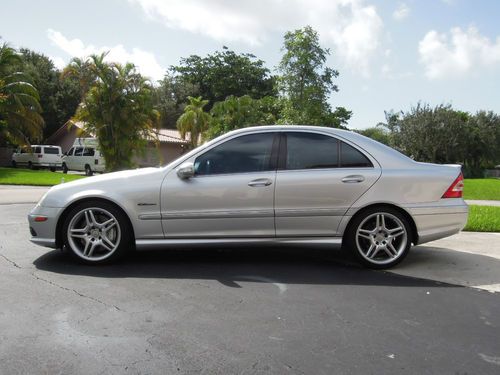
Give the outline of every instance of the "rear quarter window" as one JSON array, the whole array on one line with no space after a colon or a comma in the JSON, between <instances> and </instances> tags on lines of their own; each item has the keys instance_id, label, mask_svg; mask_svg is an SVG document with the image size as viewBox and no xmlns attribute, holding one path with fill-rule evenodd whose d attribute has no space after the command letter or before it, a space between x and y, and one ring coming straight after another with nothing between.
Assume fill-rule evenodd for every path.
<instances>
[{"instance_id":1,"label":"rear quarter window","mask_svg":"<svg viewBox=\"0 0 500 375\"><path fill-rule=\"evenodd\" d=\"M44 152L45 154L49 154L56 155L60 153L58 148L52 147L44 147Z\"/></svg>"},{"instance_id":2,"label":"rear quarter window","mask_svg":"<svg viewBox=\"0 0 500 375\"><path fill-rule=\"evenodd\" d=\"M363 154L359 151L353 147L347 144L348 143L341 142L340 155L340 166L343 168L366 168L373 167L373 165L369 159Z\"/></svg>"}]
</instances>

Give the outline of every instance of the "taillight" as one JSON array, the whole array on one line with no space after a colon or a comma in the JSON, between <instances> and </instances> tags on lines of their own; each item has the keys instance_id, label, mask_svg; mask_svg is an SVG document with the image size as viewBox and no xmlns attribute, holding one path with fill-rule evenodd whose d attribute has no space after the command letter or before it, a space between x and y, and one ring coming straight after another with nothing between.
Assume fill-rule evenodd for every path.
<instances>
[{"instance_id":1,"label":"taillight","mask_svg":"<svg viewBox=\"0 0 500 375\"><path fill-rule=\"evenodd\" d=\"M459 174L459 175L450 186L443 195L442 198L461 198L462 196L464 184L464 179L462 173Z\"/></svg>"},{"instance_id":2,"label":"taillight","mask_svg":"<svg viewBox=\"0 0 500 375\"><path fill-rule=\"evenodd\" d=\"M43 154L38 154L38 156L37 154L38 158L42 158L43 156Z\"/></svg>"}]
</instances>

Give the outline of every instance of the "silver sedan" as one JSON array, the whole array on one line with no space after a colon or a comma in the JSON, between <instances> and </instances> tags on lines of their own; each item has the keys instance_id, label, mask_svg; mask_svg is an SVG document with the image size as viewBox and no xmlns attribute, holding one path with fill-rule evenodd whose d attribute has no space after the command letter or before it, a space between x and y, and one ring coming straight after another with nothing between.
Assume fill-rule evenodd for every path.
<instances>
[{"instance_id":1,"label":"silver sedan","mask_svg":"<svg viewBox=\"0 0 500 375\"><path fill-rule=\"evenodd\" d=\"M164 167L133 170L112 173L54 186L31 211L28 216L32 242L47 247L67 249L76 259L92 264L114 261L126 254L127 250L201 245L232 246L243 244L308 245L317 244L348 247L361 263L372 268L388 268L404 260L411 246L455 234L463 228L467 220L468 208L462 198L463 178L459 166L430 164L417 162L386 146L353 132L321 127L295 126L267 126L241 129L222 136L195 149Z\"/></svg>"}]
</instances>

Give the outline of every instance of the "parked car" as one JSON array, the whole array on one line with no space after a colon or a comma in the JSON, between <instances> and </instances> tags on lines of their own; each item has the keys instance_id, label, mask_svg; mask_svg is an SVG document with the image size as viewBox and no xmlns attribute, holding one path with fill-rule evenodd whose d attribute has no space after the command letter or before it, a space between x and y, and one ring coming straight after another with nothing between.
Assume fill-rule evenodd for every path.
<instances>
[{"instance_id":1,"label":"parked car","mask_svg":"<svg viewBox=\"0 0 500 375\"><path fill-rule=\"evenodd\" d=\"M105 172L105 161L98 147L97 139L93 138L77 138L72 147L68 152L64 154L62 161L62 168L64 173L66 173L70 170L77 171L85 171L86 176L92 176L94 172Z\"/></svg>"},{"instance_id":2,"label":"parked car","mask_svg":"<svg viewBox=\"0 0 500 375\"><path fill-rule=\"evenodd\" d=\"M33 145L29 147L22 147L14 152L12 156L12 166L15 168L19 166L26 166L30 169L47 168L53 171L62 167L62 152L60 146L46 145Z\"/></svg>"},{"instance_id":3,"label":"parked car","mask_svg":"<svg viewBox=\"0 0 500 375\"><path fill-rule=\"evenodd\" d=\"M124 255L130 247L142 249L201 245L234 246L240 244L309 245L344 246L352 251L359 261L371 268L388 268L404 260L412 245L420 244L455 234L463 228L467 220L468 207L462 198L463 178L459 166L440 165L417 162L382 144L356 133L332 128L297 126L268 126L241 129L222 136L195 149L164 167L123 171L58 185L50 189L28 216L32 242L49 247L67 249L75 258L91 264L113 261Z\"/></svg>"}]
</instances>

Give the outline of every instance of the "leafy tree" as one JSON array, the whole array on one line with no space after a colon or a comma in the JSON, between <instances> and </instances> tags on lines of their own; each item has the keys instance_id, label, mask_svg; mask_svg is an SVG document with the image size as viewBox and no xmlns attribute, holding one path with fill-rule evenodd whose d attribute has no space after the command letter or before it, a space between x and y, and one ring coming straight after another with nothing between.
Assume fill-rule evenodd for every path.
<instances>
[{"instance_id":1,"label":"leafy tree","mask_svg":"<svg viewBox=\"0 0 500 375\"><path fill-rule=\"evenodd\" d=\"M270 125L276 123L281 109L279 100L273 97L266 97L259 99L253 99L247 95L240 97L231 96L220 102L216 102L210 112L212 117L209 128L206 134L206 138L210 139L223 134L232 130L249 126L264 125Z\"/></svg>"},{"instance_id":2,"label":"leafy tree","mask_svg":"<svg viewBox=\"0 0 500 375\"><path fill-rule=\"evenodd\" d=\"M336 127L346 123L352 113L341 107L333 113L328 101L330 93L338 91L338 87L332 81L339 75L338 71L325 66L330 50L320 47L318 34L309 25L304 28L288 32L284 36L283 56L278 67L280 75L277 79L277 86L280 94L285 99L282 117L282 123L305 124L318 125Z\"/></svg>"},{"instance_id":3,"label":"leafy tree","mask_svg":"<svg viewBox=\"0 0 500 375\"><path fill-rule=\"evenodd\" d=\"M182 114L188 100L188 96L197 97L199 94L198 86L190 83L184 80L169 74L167 74L164 79L159 81L159 85L155 89L155 104L161 115L161 127L175 129L177 120Z\"/></svg>"},{"instance_id":4,"label":"leafy tree","mask_svg":"<svg viewBox=\"0 0 500 375\"><path fill-rule=\"evenodd\" d=\"M189 103L184 109L184 113L177 119L177 127L183 139L185 139L188 132L190 135L189 139L191 147L197 147L199 138L208 128L211 119L210 114L204 111L204 107L208 104L208 100L203 100L202 97L193 97L189 96L188 99Z\"/></svg>"},{"instance_id":5,"label":"leafy tree","mask_svg":"<svg viewBox=\"0 0 500 375\"><path fill-rule=\"evenodd\" d=\"M258 99L267 96L274 96L274 78L270 75L270 71L264 66L264 62L251 54L238 54L224 47L223 51L217 51L204 57L194 55L181 59L180 65L171 67L171 72L181 80L196 85L199 89L199 95L208 100L207 109L211 109L215 102L224 100L231 95L237 97L247 95L253 98Z\"/></svg>"},{"instance_id":6,"label":"leafy tree","mask_svg":"<svg viewBox=\"0 0 500 375\"><path fill-rule=\"evenodd\" d=\"M153 96L151 84L137 72L135 66L129 63L124 65L104 62L105 54L100 55L93 55L85 61L95 78L91 83L73 119L86 122L84 130L97 136L101 150L106 161L106 169L114 171L132 167L134 154L142 153L148 140L153 137L153 131L158 121L159 115L153 105Z\"/></svg>"},{"instance_id":7,"label":"leafy tree","mask_svg":"<svg viewBox=\"0 0 500 375\"><path fill-rule=\"evenodd\" d=\"M33 85L31 79L26 73L22 71L22 60L15 50L5 43L0 46L0 135L4 142L8 142L16 144L28 144L32 141L40 139L44 122L40 114L41 110L38 91Z\"/></svg>"},{"instance_id":8,"label":"leafy tree","mask_svg":"<svg viewBox=\"0 0 500 375\"><path fill-rule=\"evenodd\" d=\"M387 145L391 145L391 136L389 132L381 126L375 126L377 127L373 127L357 131L361 134L365 136Z\"/></svg>"},{"instance_id":9,"label":"leafy tree","mask_svg":"<svg viewBox=\"0 0 500 375\"><path fill-rule=\"evenodd\" d=\"M42 115L45 123L44 132L44 139L53 134L57 129L73 116L81 99L78 82L73 79L62 77L50 59L42 54L37 53L28 49L21 49L20 51L23 62L23 70L32 78L34 86L37 88L40 96L40 104L43 110Z\"/></svg>"}]
</instances>

